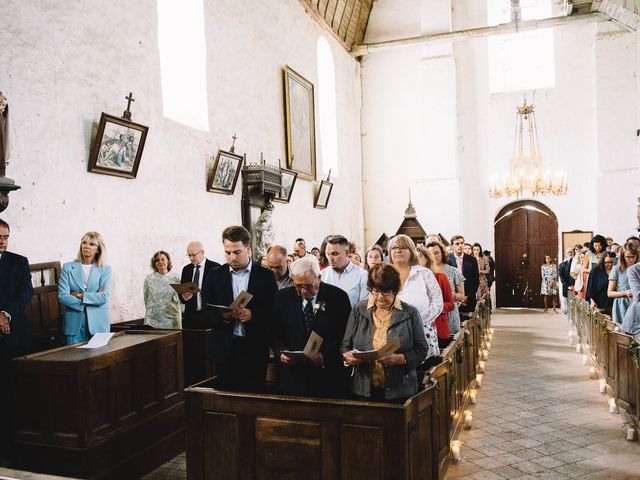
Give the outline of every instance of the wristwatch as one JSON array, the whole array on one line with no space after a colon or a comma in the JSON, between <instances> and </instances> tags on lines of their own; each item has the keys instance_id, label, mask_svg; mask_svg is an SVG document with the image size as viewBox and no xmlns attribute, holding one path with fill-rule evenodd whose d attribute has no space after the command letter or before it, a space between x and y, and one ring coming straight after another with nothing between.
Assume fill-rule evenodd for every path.
<instances>
[{"instance_id":1,"label":"wristwatch","mask_svg":"<svg viewBox=\"0 0 640 480\"><path fill-rule=\"evenodd\" d=\"M9 323L11 323L11 316L8 312L4 311L1 311L0 313L6 314L5 315Z\"/></svg>"}]
</instances>

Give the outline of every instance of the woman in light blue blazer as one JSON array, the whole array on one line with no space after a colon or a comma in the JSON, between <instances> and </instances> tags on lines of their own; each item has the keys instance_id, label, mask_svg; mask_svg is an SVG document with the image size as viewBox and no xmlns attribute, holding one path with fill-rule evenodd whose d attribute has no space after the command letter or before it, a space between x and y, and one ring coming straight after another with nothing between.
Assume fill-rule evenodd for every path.
<instances>
[{"instance_id":1,"label":"woman in light blue blazer","mask_svg":"<svg viewBox=\"0 0 640 480\"><path fill-rule=\"evenodd\" d=\"M101 235L97 232L88 232L82 237L80 246L76 260L63 265L59 281L58 292L59 301L67 308L64 315L63 333L67 338L67 345L85 341L95 334L109 332L110 328L108 302L111 290L111 269L108 265L104 265L105 251L105 245Z\"/></svg>"}]
</instances>

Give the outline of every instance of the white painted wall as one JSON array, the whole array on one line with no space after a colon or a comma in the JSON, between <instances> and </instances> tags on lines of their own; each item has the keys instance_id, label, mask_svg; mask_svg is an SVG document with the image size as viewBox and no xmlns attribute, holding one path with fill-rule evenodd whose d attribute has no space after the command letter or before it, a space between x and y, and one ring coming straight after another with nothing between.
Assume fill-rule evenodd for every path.
<instances>
[{"instance_id":1,"label":"white painted wall","mask_svg":"<svg viewBox=\"0 0 640 480\"><path fill-rule=\"evenodd\" d=\"M402 219L407 187L411 187L418 218L427 231L438 231L448 236L459 232L493 251L493 223L496 213L514 199L490 199L488 193L490 173L507 171L512 154L516 106L522 103L523 92L489 94L487 38L458 41L452 47L452 63L446 55L436 62L429 60L428 47L410 46L378 51L367 56L362 63L364 180L366 240L372 243L383 231L394 234ZM640 168L636 133L639 101L638 68L640 60L637 36L633 34L598 35L598 24L586 23L555 28L556 88L527 92L527 100L535 103L541 151L546 168L569 171L569 192L565 197L537 197L557 214L560 232L580 229L597 231L623 241L634 230ZM400 17L399 8L418 22L426 15L416 2L407 0L398 2L383 1L375 3L371 18L375 27L365 39L370 42L386 40L396 34L401 24L399 20L391 21L385 30L385 8L393 3L395 11L392 20ZM486 13L484 1L453 1L451 23L458 29L479 27ZM439 9L442 19L430 22L444 29L450 13ZM416 28L405 20L406 37L417 35ZM448 138L455 133L456 148L452 149ZM379 192L390 189L393 195L382 198ZM440 66L425 73L425 64ZM441 52L447 47L437 44ZM451 119L452 108L457 116Z\"/></svg>"},{"instance_id":2,"label":"white painted wall","mask_svg":"<svg viewBox=\"0 0 640 480\"><path fill-rule=\"evenodd\" d=\"M10 194L10 206L2 215L12 226L11 249L28 256L31 262L73 259L84 231L101 231L108 247L108 262L113 268L112 322L143 316L142 285L152 253L160 248L171 252L178 272L185 262L185 246L191 239L201 239L210 258L223 261L220 233L225 226L240 223L240 182L233 197L206 192L206 161L219 148L229 148L233 132L238 132L237 152L247 154L248 161L257 161L261 152L273 163L285 158L285 146L282 68L286 63L317 85L316 41L324 32L296 0L280 0L277 7L259 0L206 0L205 23L207 50L207 86L210 132L202 132L173 122L163 116L157 33L156 0L102 2L98 1L3 0L0 18L0 88L10 99L14 150L8 173L23 189ZM307 237L309 246L318 245L326 233L343 233L362 244L363 221L361 180L360 111L360 66L330 37L336 71L340 168L328 211L313 209L314 184L298 179L290 205L278 204L273 216L277 239L290 247L297 236ZM120 116L129 90L134 93L133 120L150 127L137 179L131 181L87 172L87 160L93 131L102 111Z\"/></svg>"}]
</instances>

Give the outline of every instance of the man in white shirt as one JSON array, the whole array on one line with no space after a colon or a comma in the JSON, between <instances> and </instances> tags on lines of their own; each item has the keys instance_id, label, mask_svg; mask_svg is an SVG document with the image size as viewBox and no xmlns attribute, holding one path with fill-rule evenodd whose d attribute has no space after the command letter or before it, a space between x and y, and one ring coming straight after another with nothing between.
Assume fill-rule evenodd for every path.
<instances>
[{"instance_id":1,"label":"man in white shirt","mask_svg":"<svg viewBox=\"0 0 640 480\"><path fill-rule=\"evenodd\" d=\"M353 264L348 258L349 248L349 242L343 235L334 235L327 238L327 242L325 253L330 265L321 272L321 280L326 283L333 285L345 291L349 297L352 306L360 301L368 299L369 293L367 286L367 272L362 268Z\"/></svg>"}]
</instances>

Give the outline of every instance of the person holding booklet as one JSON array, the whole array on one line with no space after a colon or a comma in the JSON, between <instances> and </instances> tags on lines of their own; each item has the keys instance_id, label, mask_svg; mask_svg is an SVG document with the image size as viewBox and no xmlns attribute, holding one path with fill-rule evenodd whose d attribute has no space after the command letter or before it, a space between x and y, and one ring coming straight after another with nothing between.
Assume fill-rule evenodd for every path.
<instances>
[{"instance_id":1,"label":"person holding booklet","mask_svg":"<svg viewBox=\"0 0 640 480\"><path fill-rule=\"evenodd\" d=\"M272 336L271 342L274 353L280 364L279 386L282 394L321 397L340 397L345 395L344 380L344 368L339 351L340 345L351 309L349 297L342 289L320 281L320 269L316 259L308 256L295 261L290 267L293 286L279 290L275 297Z\"/></svg>"},{"instance_id":2,"label":"person holding booklet","mask_svg":"<svg viewBox=\"0 0 640 480\"><path fill-rule=\"evenodd\" d=\"M230 226L223 231L222 238L225 256L227 263L211 271L205 280L202 290L202 298L205 321L214 331L210 346L210 354L220 378L220 387L229 390L260 393L264 391L269 350L268 343L268 333L270 329L274 298L277 288L275 280L271 271L262 267L251 260L250 234L243 226ZM249 300L238 302L239 297Z\"/></svg>"},{"instance_id":3,"label":"person holding booklet","mask_svg":"<svg viewBox=\"0 0 640 480\"><path fill-rule=\"evenodd\" d=\"M369 272L367 285L370 293L369 299L358 303L354 307L349 318L341 347L345 365L353 367L351 390L357 398L378 401L388 401L401 402L418 391L418 383L416 369L426 358L429 348L425 337L420 314L416 308L402 301L397 297L401 283L399 274L390 264L373 266Z\"/></svg>"}]
</instances>

